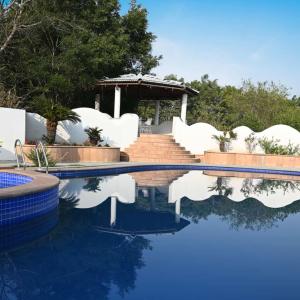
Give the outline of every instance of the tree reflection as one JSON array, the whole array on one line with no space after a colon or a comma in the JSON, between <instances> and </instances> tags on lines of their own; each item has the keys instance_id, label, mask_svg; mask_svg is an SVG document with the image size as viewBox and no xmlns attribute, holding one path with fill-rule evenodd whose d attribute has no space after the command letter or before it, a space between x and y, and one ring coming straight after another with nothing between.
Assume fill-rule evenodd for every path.
<instances>
[{"instance_id":1,"label":"tree reflection","mask_svg":"<svg viewBox=\"0 0 300 300\"><path fill-rule=\"evenodd\" d=\"M280 222L284 221L289 215L299 213L300 211L300 201L295 202L285 207L279 208L270 208L265 206L260 202L252 197L239 202L235 202L224 196L213 196L206 200L197 202L184 198L181 204L181 209L183 216L190 218L196 223L202 220L206 220L208 217L213 215L221 217L222 220L228 223L232 229L237 230L242 229L257 230L255 231L269 229L275 226Z\"/></svg>"},{"instance_id":2,"label":"tree reflection","mask_svg":"<svg viewBox=\"0 0 300 300\"><path fill-rule=\"evenodd\" d=\"M100 216L98 207L86 210L75 209L69 210L66 206L62 206L59 226L46 238L41 239L28 246L1 255L0 271L1 277L1 299L108 299L108 295L113 284L118 287L120 295L125 295L129 290L134 289L137 270L144 266L143 255L143 250L151 250L150 241L140 236L134 237L104 233L96 231Z\"/></svg>"},{"instance_id":3,"label":"tree reflection","mask_svg":"<svg viewBox=\"0 0 300 300\"><path fill-rule=\"evenodd\" d=\"M299 191L300 193L300 182L292 181L274 180L266 179L262 179L256 184L255 184L253 179L249 178L245 179L244 178L243 184L241 190L245 197L248 197L250 195L260 195L263 193L271 194L275 194L277 191L281 190L285 193Z\"/></svg>"},{"instance_id":4,"label":"tree reflection","mask_svg":"<svg viewBox=\"0 0 300 300\"><path fill-rule=\"evenodd\" d=\"M101 191L100 185L102 181L102 178L100 177L92 177L90 178L86 178L86 183L83 187L83 189L88 191L91 192L97 192Z\"/></svg>"},{"instance_id":5,"label":"tree reflection","mask_svg":"<svg viewBox=\"0 0 300 300\"><path fill-rule=\"evenodd\" d=\"M229 178L222 177L218 177L214 186L208 187L208 191L212 192L213 191L217 192L220 196L222 195L227 197L228 196L232 194L233 190L234 189L230 187L228 181L229 183Z\"/></svg>"}]
</instances>

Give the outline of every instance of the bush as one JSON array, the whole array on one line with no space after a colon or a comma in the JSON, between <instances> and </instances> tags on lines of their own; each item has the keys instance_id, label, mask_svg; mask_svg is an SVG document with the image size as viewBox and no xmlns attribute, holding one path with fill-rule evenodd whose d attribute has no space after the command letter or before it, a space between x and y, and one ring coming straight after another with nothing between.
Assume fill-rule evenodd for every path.
<instances>
[{"instance_id":1,"label":"bush","mask_svg":"<svg viewBox=\"0 0 300 300\"><path fill-rule=\"evenodd\" d=\"M290 143L286 146L282 145L279 144L280 140L274 140L274 138L273 138L270 140L266 138L261 138L263 139L259 139L259 144L266 154L286 155L300 155L300 146L298 145L294 145L289 142Z\"/></svg>"},{"instance_id":2,"label":"bush","mask_svg":"<svg viewBox=\"0 0 300 300\"><path fill-rule=\"evenodd\" d=\"M39 166L38 161L37 154L36 156L36 151L35 149L31 149L31 150L26 156L34 165L38 167ZM48 162L48 166L50 167L54 167L56 164L57 163L53 158L50 153L46 150L46 155ZM41 149L38 149L38 152L41 164L42 167L46 167L46 165L43 153Z\"/></svg>"}]
</instances>

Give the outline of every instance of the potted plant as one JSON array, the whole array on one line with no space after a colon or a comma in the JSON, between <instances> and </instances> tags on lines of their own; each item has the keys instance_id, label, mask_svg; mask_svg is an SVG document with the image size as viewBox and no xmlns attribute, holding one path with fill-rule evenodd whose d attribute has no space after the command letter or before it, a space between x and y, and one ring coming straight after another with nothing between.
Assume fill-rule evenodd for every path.
<instances>
[{"instance_id":1,"label":"potted plant","mask_svg":"<svg viewBox=\"0 0 300 300\"><path fill-rule=\"evenodd\" d=\"M102 129L100 129L97 127L90 127L85 129L85 133L87 134L89 139L89 143L93 146L97 146L103 141L101 137L101 135Z\"/></svg>"}]
</instances>

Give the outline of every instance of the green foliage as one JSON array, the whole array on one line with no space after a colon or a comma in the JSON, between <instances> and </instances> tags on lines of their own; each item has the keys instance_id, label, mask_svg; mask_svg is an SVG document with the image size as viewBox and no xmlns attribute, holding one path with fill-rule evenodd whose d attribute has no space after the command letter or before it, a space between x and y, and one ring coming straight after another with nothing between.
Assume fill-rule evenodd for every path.
<instances>
[{"instance_id":1,"label":"green foliage","mask_svg":"<svg viewBox=\"0 0 300 300\"><path fill-rule=\"evenodd\" d=\"M52 99L47 99L43 94L42 96L35 98L30 104L30 108L32 112L37 113L42 116L49 121L53 122L66 121L66 120L70 121L74 123L80 122L80 118L78 114L70 109L70 108L64 106L58 102L53 101Z\"/></svg>"},{"instance_id":2,"label":"green foliage","mask_svg":"<svg viewBox=\"0 0 300 300\"><path fill-rule=\"evenodd\" d=\"M39 165L36 151L35 149L31 149L30 151L26 156L34 165L38 167ZM48 166L50 167L54 167L57 163L53 158L50 153L46 150L46 155L48 162ZM42 167L46 167L46 164L45 159L43 153L41 149L37 149L41 164Z\"/></svg>"},{"instance_id":3,"label":"green foliage","mask_svg":"<svg viewBox=\"0 0 300 300\"><path fill-rule=\"evenodd\" d=\"M101 135L102 129L100 129L97 127L89 127L84 130L87 135L88 135L90 144L94 146L100 145L98 144L102 142L103 142Z\"/></svg>"},{"instance_id":4,"label":"green foliage","mask_svg":"<svg viewBox=\"0 0 300 300\"><path fill-rule=\"evenodd\" d=\"M139 6L133 3L128 13L124 15L120 15L120 5L118 0L95 1L91 0L82 1L60 0L31 0L22 16L26 24L37 24L28 31L20 31L14 38L8 51L0 56L0 78L6 89L16 88L17 96L22 98L24 107L35 97L43 95L48 99L62 103L66 106L75 107L94 102L94 95L91 91L95 80L130 72L136 73L141 72L146 73L156 66L160 58L152 55L152 43L155 39L154 35L148 31L147 11Z\"/></svg>"},{"instance_id":5,"label":"green foliage","mask_svg":"<svg viewBox=\"0 0 300 300\"><path fill-rule=\"evenodd\" d=\"M189 101L188 108L188 114L187 118L189 123L201 122L205 122L217 127L222 130L226 127L230 126L232 124L229 120L228 109L228 105L223 96L224 92L222 88L218 85L217 80L210 80L207 74L202 77L200 81L192 81L190 85L193 88L199 91L199 95L193 98Z\"/></svg>"},{"instance_id":6,"label":"green foliage","mask_svg":"<svg viewBox=\"0 0 300 300\"><path fill-rule=\"evenodd\" d=\"M20 99L17 97L14 89L10 90L6 90L2 84L0 82L0 107L17 108L19 107L20 103Z\"/></svg>"},{"instance_id":7,"label":"green foliage","mask_svg":"<svg viewBox=\"0 0 300 300\"><path fill-rule=\"evenodd\" d=\"M273 138L271 139L263 138L258 140L259 144L266 154L288 155L300 155L300 146L298 145L294 145L290 143L286 146L282 145L279 144L280 140L274 140Z\"/></svg>"},{"instance_id":8,"label":"green foliage","mask_svg":"<svg viewBox=\"0 0 300 300\"><path fill-rule=\"evenodd\" d=\"M45 95L41 95L33 100L30 104L30 109L35 113L37 113L45 118L47 121L46 128L47 126L47 136L43 137L45 141L49 144L54 144L56 136L56 132L59 121L71 121L72 123L76 123L80 121L80 116L69 108L64 106L58 102L46 98Z\"/></svg>"}]
</instances>

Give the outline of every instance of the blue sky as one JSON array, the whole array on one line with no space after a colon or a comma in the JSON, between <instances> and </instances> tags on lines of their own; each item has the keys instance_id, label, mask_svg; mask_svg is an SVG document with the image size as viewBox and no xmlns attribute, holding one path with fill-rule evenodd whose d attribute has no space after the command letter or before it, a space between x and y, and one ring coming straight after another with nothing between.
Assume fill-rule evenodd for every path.
<instances>
[{"instance_id":1,"label":"blue sky","mask_svg":"<svg viewBox=\"0 0 300 300\"><path fill-rule=\"evenodd\" d=\"M157 40L154 46L154 53L163 55L164 57L159 67L153 71L160 76L175 73L187 80L200 79L201 75L208 73L212 79L217 78L221 84L229 84L240 85L243 78L255 81L273 81L283 84L291 89L291 94L296 94L300 96L300 0L150 0L138 0L138 2L148 9L149 15L150 30L157 35ZM121 0L122 10L128 9L129 0Z\"/></svg>"}]
</instances>

